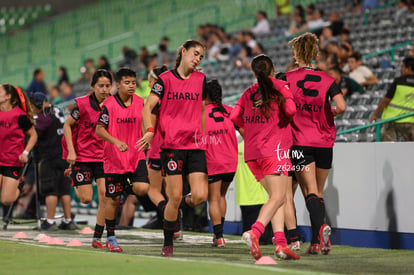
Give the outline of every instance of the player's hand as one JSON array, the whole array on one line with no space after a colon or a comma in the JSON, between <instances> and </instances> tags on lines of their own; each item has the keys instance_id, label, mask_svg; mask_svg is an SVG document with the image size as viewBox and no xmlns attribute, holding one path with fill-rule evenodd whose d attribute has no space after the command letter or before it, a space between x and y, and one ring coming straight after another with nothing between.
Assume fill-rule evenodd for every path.
<instances>
[{"instance_id":1,"label":"player's hand","mask_svg":"<svg viewBox=\"0 0 414 275\"><path fill-rule=\"evenodd\" d=\"M140 151L146 150L150 148L150 144L152 139L154 135L154 133L152 132L146 132L143 137L139 140L138 140L136 144L136 149L137 147L139 152Z\"/></svg>"},{"instance_id":2,"label":"player's hand","mask_svg":"<svg viewBox=\"0 0 414 275\"><path fill-rule=\"evenodd\" d=\"M129 149L127 144L121 141L119 141L115 143L116 147L122 152L124 152L128 150Z\"/></svg>"},{"instance_id":3,"label":"player's hand","mask_svg":"<svg viewBox=\"0 0 414 275\"><path fill-rule=\"evenodd\" d=\"M18 158L21 163L26 163L28 160L28 156L26 154L22 153L23 154L20 154Z\"/></svg>"},{"instance_id":4,"label":"player's hand","mask_svg":"<svg viewBox=\"0 0 414 275\"><path fill-rule=\"evenodd\" d=\"M74 165L76 161L77 156L75 152L69 152L67 157L67 161L70 165Z\"/></svg>"}]
</instances>

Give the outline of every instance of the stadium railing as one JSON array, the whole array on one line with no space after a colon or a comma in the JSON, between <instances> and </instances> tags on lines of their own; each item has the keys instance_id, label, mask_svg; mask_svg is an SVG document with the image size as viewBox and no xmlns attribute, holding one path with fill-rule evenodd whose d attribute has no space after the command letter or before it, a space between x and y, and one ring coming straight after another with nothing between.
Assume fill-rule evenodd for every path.
<instances>
[{"instance_id":1,"label":"stadium railing","mask_svg":"<svg viewBox=\"0 0 414 275\"><path fill-rule=\"evenodd\" d=\"M366 26L369 22L369 17L372 12L393 6L397 5L399 1L391 1L391 2L380 5L372 9L373 10L367 9L364 13L364 23Z\"/></svg>"},{"instance_id":2,"label":"stadium railing","mask_svg":"<svg viewBox=\"0 0 414 275\"><path fill-rule=\"evenodd\" d=\"M376 140L377 142L381 141L381 125L392 122L397 121L401 119L409 117L414 116L414 112L412 112L407 114L401 115L396 117L378 121L365 125L355 127L344 130L337 132L337 136L354 132L366 129L372 127L376 127Z\"/></svg>"},{"instance_id":3,"label":"stadium railing","mask_svg":"<svg viewBox=\"0 0 414 275\"><path fill-rule=\"evenodd\" d=\"M84 47L81 51L81 58L80 62L82 65L84 61L89 53L98 49L106 48L106 55L104 52L100 52L100 55L105 55L111 58L114 57L114 46L115 44L132 38L134 42L133 41L134 45L131 45L135 48L139 48L140 38L139 34L136 32L127 32L101 41L91 45Z\"/></svg>"},{"instance_id":4,"label":"stadium railing","mask_svg":"<svg viewBox=\"0 0 414 275\"><path fill-rule=\"evenodd\" d=\"M393 62L395 59L395 50L399 48L407 46L412 44L412 41L410 40L405 42L397 44L393 46L376 52L362 56L363 61L365 59L366 59L381 55L382 55L389 52L391 55L391 61Z\"/></svg>"}]
</instances>

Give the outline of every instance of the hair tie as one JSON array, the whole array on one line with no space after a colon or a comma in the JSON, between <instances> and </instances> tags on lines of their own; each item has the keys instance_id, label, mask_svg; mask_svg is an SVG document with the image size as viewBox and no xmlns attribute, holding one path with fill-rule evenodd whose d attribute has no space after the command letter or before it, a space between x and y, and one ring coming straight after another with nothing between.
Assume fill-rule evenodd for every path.
<instances>
[{"instance_id":1,"label":"hair tie","mask_svg":"<svg viewBox=\"0 0 414 275\"><path fill-rule=\"evenodd\" d=\"M149 73L151 76L152 77L156 80L158 79L158 78L152 69Z\"/></svg>"},{"instance_id":2,"label":"hair tie","mask_svg":"<svg viewBox=\"0 0 414 275\"><path fill-rule=\"evenodd\" d=\"M15 87L16 90L19 97L21 103L21 107L25 113L27 113L26 106L25 98L24 97L23 93L19 87Z\"/></svg>"}]
</instances>

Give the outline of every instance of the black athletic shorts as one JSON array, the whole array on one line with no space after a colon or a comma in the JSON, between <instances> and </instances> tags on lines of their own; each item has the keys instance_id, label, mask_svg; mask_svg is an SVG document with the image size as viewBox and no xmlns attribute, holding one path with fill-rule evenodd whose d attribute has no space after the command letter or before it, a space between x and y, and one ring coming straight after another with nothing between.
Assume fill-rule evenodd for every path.
<instances>
[{"instance_id":1,"label":"black athletic shorts","mask_svg":"<svg viewBox=\"0 0 414 275\"><path fill-rule=\"evenodd\" d=\"M14 167L4 166L0 166L0 175L3 175L4 177L8 177L18 180L20 176L23 169L23 167Z\"/></svg>"},{"instance_id":2,"label":"black athletic shorts","mask_svg":"<svg viewBox=\"0 0 414 275\"><path fill-rule=\"evenodd\" d=\"M210 184L221 180L223 182L232 182L235 175L235 172L231 173L226 173L211 175L208 176L208 183Z\"/></svg>"},{"instance_id":3,"label":"black athletic shorts","mask_svg":"<svg viewBox=\"0 0 414 275\"><path fill-rule=\"evenodd\" d=\"M316 167L324 169L330 169L332 165L333 153L333 148L321 148L317 147L299 146L293 145L291 152L291 161L293 165L297 167L300 166L305 166L313 162L315 162ZM299 168L297 168L297 170L302 170Z\"/></svg>"},{"instance_id":4,"label":"black athletic shorts","mask_svg":"<svg viewBox=\"0 0 414 275\"><path fill-rule=\"evenodd\" d=\"M154 170L160 171L162 170L161 163L161 159L157 159L149 158L148 163L149 168L153 169Z\"/></svg>"},{"instance_id":5,"label":"black athletic shorts","mask_svg":"<svg viewBox=\"0 0 414 275\"><path fill-rule=\"evenodd\" d=\"M207 173L207 167L205 154L205 150L184 150L166 149L162 149L160 155L161 155L162 171L162 176L171 175L179 175L184 174L186 175L191 173L198 172Z\"/></svg>"},{"instance_id":6,"label":"black athletic shorts","mask_svg":"<svg viewBox=\"0 0 414 275\"><path fill-rule=\"evenodd\" d=\"M40 166L40 171L39 175L40 181L40 190L42 194L46 196L53 195L57 196L70 195L71 180L64 176L64 170L68 168L68 164L65 160L59 159L54 159L50 160L45 160L41 161Z\"/></svg>"},{"instance_id":7,"label":"black athletic shorts","mask_svg":"<svg viewBox=\"0 0 414 275\"><path fill-rule=\"evenodd\" d=\"M106 177L105 176L103 166L103 162L76 162L72 167L72 171L71 175L72 181L74 187L82 185L92 184L93 179L97 179Z\"/></svg>"},{"instance_id":8,"label":"black athletic shorts","mask_svg":"<svg viewBox=\"0 0 414 275\"><path fill-rule=\"evenodd\" d=\"M136 169L133 173L129 172L124 174L105 174L106 197L116 197L121 195L125 190L128 194L132 194L132 190L131 185L135 182L142 182L149 183L148 172L145 160L140 160Z\"/></svg>"}]
</instances>

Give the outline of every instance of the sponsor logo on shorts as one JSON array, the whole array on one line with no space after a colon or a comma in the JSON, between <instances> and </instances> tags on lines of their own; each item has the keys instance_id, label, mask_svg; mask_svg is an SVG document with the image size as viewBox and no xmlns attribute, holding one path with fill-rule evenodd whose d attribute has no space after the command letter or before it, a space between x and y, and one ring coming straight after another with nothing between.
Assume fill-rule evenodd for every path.
<instances>
[{"instance_id":1,"label":"sponsor logo on shorts","mask_svg":"<svg viewBox=\"0 0 414 275\"><path fill-rule=\"evenodd\" d=\"M151 164L152 167L156 168L160 168L160 165L155 164Z\"/></svg>"},{"instance_id":2,"label":"sponsor logo on shorts","mask_svg":"<svg viewBox=\"0 0 414 275\"><path fill-rule=\"evenodd\" d=\"M78 182L82 182L84 179L84 175L82 173L78 172L76 175L76 178Z\"/></svg>"},{"instance_id":3,"label":"sponsor logo on shorts","mask_svg":"<svg viewBox=\"0 0 414 275\"><path fill-rule=\"evenodd\" d=\"M18 171L14 170L16 171L13 171L13 175L16 177L18 177Z\"/></svg>"},{"instance_id":4,"label":"sponsor logo on shorts","mask_svg":"<svg viewBox=\"0 0 414 275\"><path fill-rule=\"evenodd\" d=\"M108 187L108 192L111 194L115 193L116 188L114 184L109 184Z\"/></svg>"},{"instance_id":5,"label":"sponsor logo on shorts","mask_svg":"<svg viewBox=\"0 0 414 275\"><path fill-rule=\"evenodd\" d=\"M175 171L177 168L177 164L174 160L170 160L167 165L168 169L171 171Z\"/></svg>"}]
</instances>

